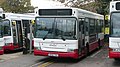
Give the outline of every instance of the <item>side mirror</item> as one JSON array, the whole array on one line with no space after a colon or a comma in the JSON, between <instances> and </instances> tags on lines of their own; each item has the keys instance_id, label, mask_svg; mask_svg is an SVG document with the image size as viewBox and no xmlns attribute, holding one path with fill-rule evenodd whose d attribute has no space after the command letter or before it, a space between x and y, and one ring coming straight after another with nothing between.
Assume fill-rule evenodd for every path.
<instances>
[{"instance_id":1,"label":"side mirror","mask_svg":"<svg viewBox=\"0 0 120 67\"><path fill-rule=\"evenodd\" d=\"M2 18L5 19L5 14L2 14Z\"/></svg>"},{"instance_id":2,"label":"side mirror","mask_svg":"<svg viewBox=\"0 0 120 67\"><path fill-rule=\"evenodd\" d=\"M16 25L16 21L12 21L12 25L15 26Z\"/></svg>"},{"instance_id":3,"label":"side mirror","mask_svg":"<svg viewBox=\"0 0 120 67\"><path fill-rule=\"evenodd\" d=\"M32 25L36 24L35 23L35 21L33 20L31 20Z\"/></svg>"}]
</instances>

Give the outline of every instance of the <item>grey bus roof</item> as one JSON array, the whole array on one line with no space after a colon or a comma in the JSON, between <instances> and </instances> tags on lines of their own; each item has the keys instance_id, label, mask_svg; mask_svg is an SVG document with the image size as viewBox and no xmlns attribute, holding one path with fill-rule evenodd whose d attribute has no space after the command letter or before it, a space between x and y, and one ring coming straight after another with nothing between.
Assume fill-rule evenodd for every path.
<instances>
[{"instance_id":1,"label":"grey bus roof","mask_svg":"<svg viewBox=\"0 0 120 67\"><path fill-rule=\"evenodd\" d=\"M35 19L35 15L26 14L22 14L12 13L4 13L5 15L5 19L16 20L34 20Z\"/></svg>"}]
</instances>

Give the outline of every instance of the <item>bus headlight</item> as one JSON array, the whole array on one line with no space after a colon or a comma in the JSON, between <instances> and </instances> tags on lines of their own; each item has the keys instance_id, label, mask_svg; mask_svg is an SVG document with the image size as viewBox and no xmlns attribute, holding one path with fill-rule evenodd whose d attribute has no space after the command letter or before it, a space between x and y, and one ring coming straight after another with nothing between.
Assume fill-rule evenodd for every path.
<instances>
[{"instance_id":1,"label":"bus headlight","mask_svg":"<svg viewBox=\"0 0 120 67\"><path fill-rule=\"evenodd\" d=\"M113 52L120 52L120 49L118 48L114 49L113 48Z\"/></svg>"},{"instance_id":2,"label":"bus headlight","mask_svg":"<svg viewBox=\"0 0 120 67\"><path fill-rule=\"evenodd\" d=\"M2 50L2 47L0 45L0 50Z\"/></svg>"},{"instance_id":3,"label":"bus headlight","mask_svg":"<svg viewBox=\"0 0 120 67\"><path fill-rule=\"evenodd\" d=\"M34 49L39 50L41 50L41 47L34 47Z\"/></svg>"},{"instance_id":4,"label":"bus headlight","mask_svg":"<svg viewBox=\"0 0 120 67\"><path fill-rule=\"evenodd\" d=\"M74 49L69 49L68 47L67 51L70 52L74 52Z\"/></svg>"},{"instance_id":5,"label":"bus headlight","mask_svg":"<svg viewBox=\"0 0 120 67\"><path fill-rule=\"evenodd\" d=\"M69 49L66 51L71 52L78 53L78 49Z\"/></svg>"},{"instance_id":6,"label":"bus headlight","mask_svg":"<svg viewBox=\"0 0 120 67\"><path fill-rule=\"evenodd\" d=\"M118 48L109 48L109 51L116 52L120 52L120 49Z\"/></svg>"},{"instance_id":7,"label":"bus headlight","mask_svg":"<svg viewBox=\"0 0 120 67\"><path fill-rule=\"evenodd\" d=\"M9 46L7 45L11 46L13 44L11 43L5 43L5 46Z\"/></svg>"},{"instance_id":8,"label":"bus headlight","mask_svg":"<svg viewBox=\"0 0 120 67\"><path fill-rule=\"evenodd\" d=\"M113 49L111 48L109 48L109 51L113 51Z\"/></svg>"}]
</instances>

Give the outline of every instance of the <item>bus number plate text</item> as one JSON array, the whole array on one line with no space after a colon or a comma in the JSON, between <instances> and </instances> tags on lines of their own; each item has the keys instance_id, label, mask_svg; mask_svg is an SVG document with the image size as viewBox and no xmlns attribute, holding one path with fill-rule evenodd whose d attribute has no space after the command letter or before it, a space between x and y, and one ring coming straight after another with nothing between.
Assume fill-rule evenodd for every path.
<instances>
[{"instance_id":1,"label":"bus number plate text","mask_svg":"<svg viewBox=\"0 0 120 67\"><path fill-rule=\"evenodd\" d=\"M58 54L48 54L48 56L58 57Z\"/></svg>"}]
</instances>

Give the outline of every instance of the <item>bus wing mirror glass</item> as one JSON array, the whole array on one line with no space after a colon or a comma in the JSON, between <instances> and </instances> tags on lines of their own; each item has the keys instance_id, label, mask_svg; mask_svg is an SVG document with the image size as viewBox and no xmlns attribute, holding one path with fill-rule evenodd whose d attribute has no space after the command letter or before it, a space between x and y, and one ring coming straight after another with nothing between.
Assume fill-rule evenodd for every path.
<instances>
[{"instance_id":1,"label":"bus wing mirror glass","mask_svg":"<svg viewBox=\"0 0 120 67\"><path fill-rule=\"evenodd\" d=\"M35 21L33 20L31 20L32 25L36 24L35 23Z\"/></svg>"},{"instance_id":2,"label":"bus wing mirror glass","mask_svg":"<svg viewBox=\"0 0 120 67\"><path fill-rule=\"evenodd\" d=\"M12 25L16 26L14 25L16 25L16 21L12 21Z\"/></svg>"},{"instance_id":3,"label":"bus wing mirror glass","mask_svg":"<svg viewBox=\"0 0 120 67\"><path fill-rule=\"evenodd\" d=\"M5 19L5 14L2 14L2 18Z\"/></svg>"}]
</instances>

